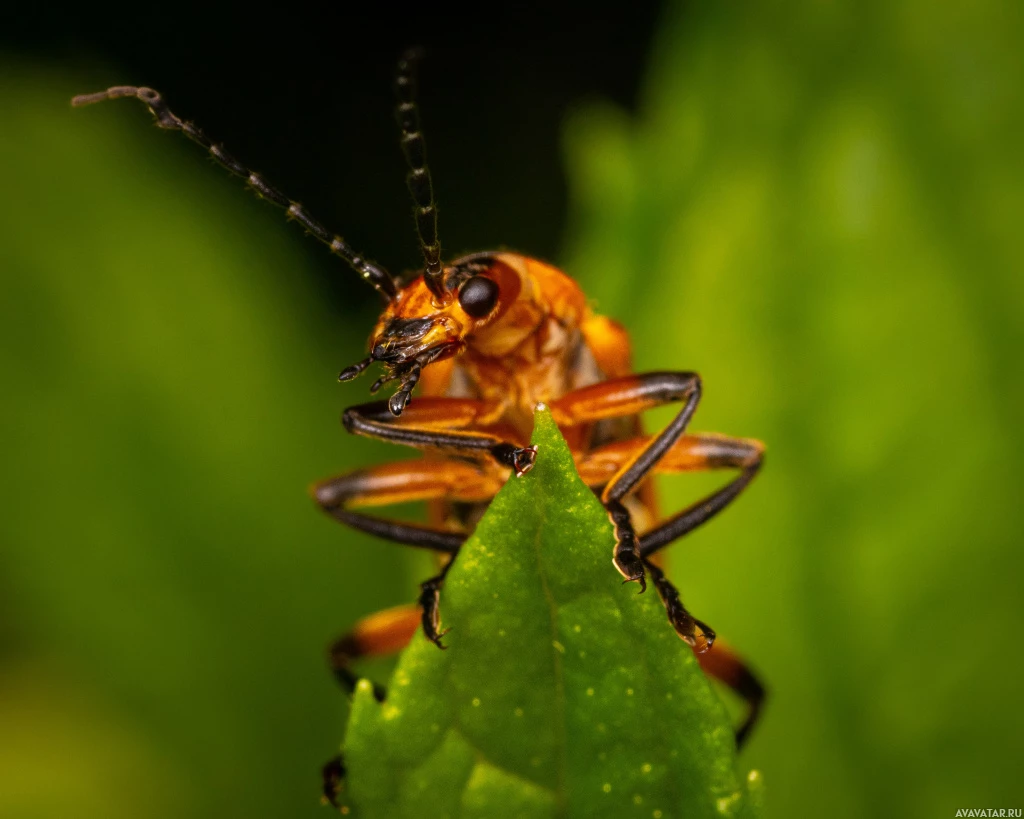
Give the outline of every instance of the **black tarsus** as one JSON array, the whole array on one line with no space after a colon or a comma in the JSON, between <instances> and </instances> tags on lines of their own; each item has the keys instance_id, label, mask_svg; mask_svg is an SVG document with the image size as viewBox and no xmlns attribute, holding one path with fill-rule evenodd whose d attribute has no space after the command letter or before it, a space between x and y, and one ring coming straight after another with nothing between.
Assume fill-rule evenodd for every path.
<instances>
[{"instance_id":1,"label":"black tarsus","mask_svg":"<svg viewBox=\"0 0 1024 819\"><path fill-rule=\"evenodd\" d=\"M401 130L401 146L409 168L407 184L414 203L414 215L422 253L425 264L424 281L437 299L444 300L449 296L445 287L437 225L437 215L431 176L427 163L425 142L420 123L419 110L416 101L416 67L422 55L420 49L409 49L400 59L396 70L395 85L397 100L396 119Z\"/></svg>"},{"instance_id":2,"label":"black tarsus","mask_svg":"<svg viewBox=\"0 0 1024 819\"><path fill-rule=\"evenodd\" d=\"M446 649L445 645L440 640L450 629L439 630L440 622L440 592L445 578L455 559L455 555L447 562L439 574L421 583L421 594L418 602L422 608L422 624L424 635L440 649Z\"/></svg>"},{"instance_id":3,"label":"black tarsus","mask_svg":"<svg viewBox=\"0 0 1024 819\"><path fill-rule=\"evenodd\" d=\"M339 754L329 760L323 766L321 771L322 779L322 799L336 808L340 807L337 801L346 773L343 757Z\"/></svg>"},{"instance_id":4,"label":"black tarsus","mask_svg":"<svg viewBox=\"0 0 1024 819\"><path fill-rule=\"evenodd\" d=\"M645 559L644 563L666 609L669 620L678 635L697 651L709 651L716 640L716 633L710 626L690 614L682 603L677 589L656 564ZM746 665L740 661L736 678L724 682L748 704L747 715L735 731L735 741L738 750L742 749L759 718L765 699L765 688ZM699 636L706 642L704 646L699 645Z\"/></svg>"},{"instance_id":5,"label":"black tarsus","mask_svg":"<svg viewBox=\"0 0 1024 819\"><path fill-rule=\"evenodd\" d=\"M349 694L353 694L360 679L350 668L351 662L361 656L362 652L358 643L352 633L347 633L333 642L329 647L328 656L331 669L337 681ZM371 681L374 697L379 702L384 702L386 695L386 687Z\"/></svg>"},{"instance_id":6,"label":"black tarsus","mask_svg":"<svg viewBox=\"0 0 1024 819\"><path fill-rule=\"evenodd\" d=\"M608 486L594 489L601 498L614 527L616 540L613 562L626 581L636 580L641 583L641 591L645 590L644 569L649 572L673 626L679 635L698 651L708 650L715 639L715 632L704 623L692 617L682 604L678 592L658 567L647 559L660 549L709 520L735 499L757 474L763 462L763 453L760 447L741 441L725 442L713 461L716 466L733 466L741 469L740 474L725 486L688 507L641 537L635 535L629 511L621 501L639 486L685 432L701 398L702 388L700 376L692 372L655 372L638 376L644 397L658 402L683 401L683 406L671 423L656 436L636 460ZM741 730L748 732L756 717L755 713ZM701 645L698 631L703 635L706 645Z\"/></svg>"},{"instance_id":7,"label":"black tarsus","mask_svg":"<svg viewBox=\"0 0 1024 819\"><path fill-rule=\"evenodd\" d=\"M667 578L662 569L652 562L644 560L644 564L659 595L666 609L669 620L678 635L692 647L702 650L711 649L717 634L706 624L692 616L681 602L678 590ZM699 647L698 629L706 642L704 647Z\"/></svg>"},{"instance_id":8,"label":"black tarsus","mask_svg":"<svg viewBox=\"0 0 1024 819\"><path fill-rule=\"evenodd\" d=\"M182 120L169 109L160 93L149 87L116 86L100 92L75 96L72 100L72 106L82 106L105 100L132 97L140 100L150 109L160 128L180 131L188 138L205 148L216 161L233 174L245 179L247 185L261 197L286 210L289 217L295 219L314 237L328 246L332 252L339 256L380 293L385 302L392 302L398 293L398 284L385 268L365 258L354 250L340 237L333 234L307 213L299 203L294 202L236 159L208 137L203 131L190 121Z\"/></svg>"},{"instance_id":9,"label":"black tarsus","mask_svg":"<svg viewBox=\"0 0 1024 819\"><path fill-rule=\"evenodd\" d=\"M753 673L745 665L741 667L740 677L732 687L748 704L749 708L747 716L736 731L736 743L738 749L742 749L759 718L766 696L765 689Z\"/></svg>"},{"instance_id":10,"label":"black tarsus","mask_svg":"<svg viewBox=\"0 0 1024 819\"><path fill-rule=\"evenodd\" d=\"M440 592L447 574L457 554L457 549L438 574L421 583L421 591L418 603L422 610L421 619L424 636L442 650L447 648L440 640L450 629L440 630ZM330 667L336 680L349 694L353 694L361 678L351 668L351 663L365 653L354 634L350 632L335 640L329 647L328 655ZM339 757L324 766L324 794L326 799L337 806L331 794L336 794L344 771L343 767L340 776L328 776L335 772L328 769L332 764L341 761ZM384 702L387 695L386 686L370 681L373 695L377 702Z\"/></svg>"}]
</instances>

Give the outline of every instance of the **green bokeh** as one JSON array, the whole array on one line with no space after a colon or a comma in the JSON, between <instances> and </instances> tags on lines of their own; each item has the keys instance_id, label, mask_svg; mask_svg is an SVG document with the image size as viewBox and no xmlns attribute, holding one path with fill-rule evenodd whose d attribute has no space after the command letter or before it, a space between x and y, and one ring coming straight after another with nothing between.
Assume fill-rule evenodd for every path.
<instances>
[{"instance_id":1,"label":"green bokeh","mask_svg":"<svg viewBox=\"0 0 1024 819\"><path fill-rule=\"evenodd\" d=\"M1024 405L1024 231L1022 7L1011 3L949 4L744 4L668 15L660 35L637 119L603 106L579 111L570 119L566 145L576 201L566 264L607 312L615 313L632 330L637 369L684 367L701 371L706 393L694 427L762 438L769 445L765 470L735 508L673 550L673 567L689 608L748 656L770 688L770 703L746 760L764 771L770 812L777 816L943 816L969 804L1002 809L1024 803L1021 633L1024 623L1019 419ZM666 506L682 506L700 482L680 479L663 483Z\"/></svg>"},{"instance_id":2,"label":"green bokeh","mask_svg":"<svg viewBox=\"0 0 1024 819\"><path fill-rule=\"evenodd\" d=\"M766 470L735 508L673 550L673 567L688 606L754 663L772 696L743 764L764 771L769 816L947 816L960 807L1021 807L1024 728L1018 635L1024 630L1020 419L1024 405L1024 153L1024 7L1009 0L962 3L742 3L666 14L637 118L597 105L571 115L565 144L575 200L564 263L600 306L632 330L637 368L696 368L707 387L696 427L762 438L769 446ZM0 67L0 318L4 441L0 535L0 816L319 816L317 767L341 741L345 708L323 666L323 644L361 613L411 598L423 567L397 549L349 534L316 513L302 490L312 479L396 452L343 435L336 413L364 396L365 385L335 386L330 375L358 355L368 325L333 326L302 271L295 230L195 156L194 147L154 130L131 104L71 113L66 100L84 87L74 76L8 63ZM707 483L683 478L664 482L664 505L674 509Z\"/></svg>"}]
</instances>

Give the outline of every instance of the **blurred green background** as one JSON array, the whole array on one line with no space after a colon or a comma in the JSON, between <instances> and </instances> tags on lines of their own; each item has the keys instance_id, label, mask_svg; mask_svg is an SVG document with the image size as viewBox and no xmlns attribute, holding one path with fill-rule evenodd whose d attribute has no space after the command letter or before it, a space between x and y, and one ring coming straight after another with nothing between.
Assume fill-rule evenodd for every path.
<instances>
[{"instance_id":1,"label":"blurred green background","mask_svg":"<svg viewBox=\"0 0 1024 819\"><path fill-rule=\"evenodd\" d=\"M698 428L760 438L769 444L766 470L733 510L673 549L673 573L689 606L757 667L772 695L743 764L764 771L770 816L953 816L962 807L1023 808L1021 477L1024 393L1024 7L1011 1L637 6L636 19L584 23L533 11L506 21L494 43L476 38L492 20L368 21L365 71L319 78L312 92L288 75L265 109L231 109L234 76L190 108L186 87L162 88L188 114L394 270L416 263L394 138L389 133L387 71L394 55L411 42L426 42L441 65L423 95L445 242L451 252L502 245L556 259L633 335L637 369L698 369L705 379ZM131 53L111 50L87 27L52 43L29 25L21 44L7 30L0 59L0 332L4 398L3 515L0 517L0 817L329 816L317 805L318 769L343 736L344 698L335 689L322 659L332 635L369 610L410 599L427 569L422 557L346 532L316 512L303 490L312 479L405 453L342 434L340 408L365 399L365 383L337 386L333 375L358 358L373 317L373 293L183 140L148 127L148 114L131 102L71 112L70 95L121 82L203 71L206 41L172 45L140 22ZM351 141L318 145L289 115L274 116L290 81L297 97L335 86L327 131ZM321 188L295 187L282 160L245 141L251 132L276 132L305 177L304 157L338 155ZM708 485L697 477L665 481L665 508L676 508ZM287 48L302 49L300 24L281 24ZM223 53L256 52L240 31Z\"/></svg>"}]
</instances>

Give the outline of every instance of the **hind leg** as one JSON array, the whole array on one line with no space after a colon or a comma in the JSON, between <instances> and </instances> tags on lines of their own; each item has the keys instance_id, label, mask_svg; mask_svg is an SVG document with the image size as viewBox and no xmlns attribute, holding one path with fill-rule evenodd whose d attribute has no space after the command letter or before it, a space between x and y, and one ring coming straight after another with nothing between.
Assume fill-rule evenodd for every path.
<instances>
[{"instance_id":1,"label":"hind leg","mask_svg":"<svg viewBox=\"0 0 1024 819\"><path fill-rule=\"evenodd\" d=\"M420 607L413 605L403 605L375 613L359 620L353 628L332 643L328 653L331 669L339 683L350 692L354 691L359 678L351 669L351 662L364 657L386 656L397 653L409 643L421 621ZM385 695L384 686L374 683L374 696L381 702Z\"/></svg>"},{"instance_id":2,"label":"hind leg","mask_svg":"<svg viewBox=\"0 0 1024 819\"><path fill-rule=\"evenodd\" d=\"M729 687L746 702L748 709L747 715L736 731L737 748L743 746L757 722L766 697L765 689L741 657L719 641L712 650L696 656L704 672L717 679Z\"/></svg>"}]
</instances>

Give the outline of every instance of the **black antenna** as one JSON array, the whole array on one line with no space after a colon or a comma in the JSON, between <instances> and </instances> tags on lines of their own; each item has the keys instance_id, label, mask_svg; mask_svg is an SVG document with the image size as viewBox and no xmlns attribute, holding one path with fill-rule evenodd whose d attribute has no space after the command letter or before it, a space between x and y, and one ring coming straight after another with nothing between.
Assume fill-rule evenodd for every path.
<instances>
[{"instance_id":1,"label":"black antenna","mask_svg":"<svg viewBox=\"0 0 1024 819\"><path fill-rule=\"evenodd\" d=\"M405 53L399 61L396 74L395 85L398 102L396 109L396 118L402 133L401 146L410 170L407 176L407 183L414 202L414 214L422 252L425 262L424 278L427 285L437 299L444 301L449 297L444 285L443 271L440 257L441 251L437 228L436 204L434 198L431 177L426 161L425 141L420 126L418 107L416 101L416 66L421 56L420 49L411 49Z\"/></svg>"},{"instance_id":2,"label":"black antenna","mask_svg":"<svg viewBox=\"0 0 1024 819\"><path fill-rule=\"evenodd\" d=\"M180 131L190 139L207 149L213 158L230 172L246 180L246 184L260 196L285 209L289 217L295 219L311 234L329 247L331 251L346 261L358 274L378 291L387 303L393 301L398 293L398 284L384 268L358 254L341 238L331 233L308 214L301 205L293 201L266 182L260 175L250 170L208 138L205 133L191 122L182 120L169 110L161 95L149 87L116 86L97 93L75 96L71 102L73 106L82 106L105 100L132 97L139 99L149 108L160 128Z\"/></svg>"}]
</instances>

